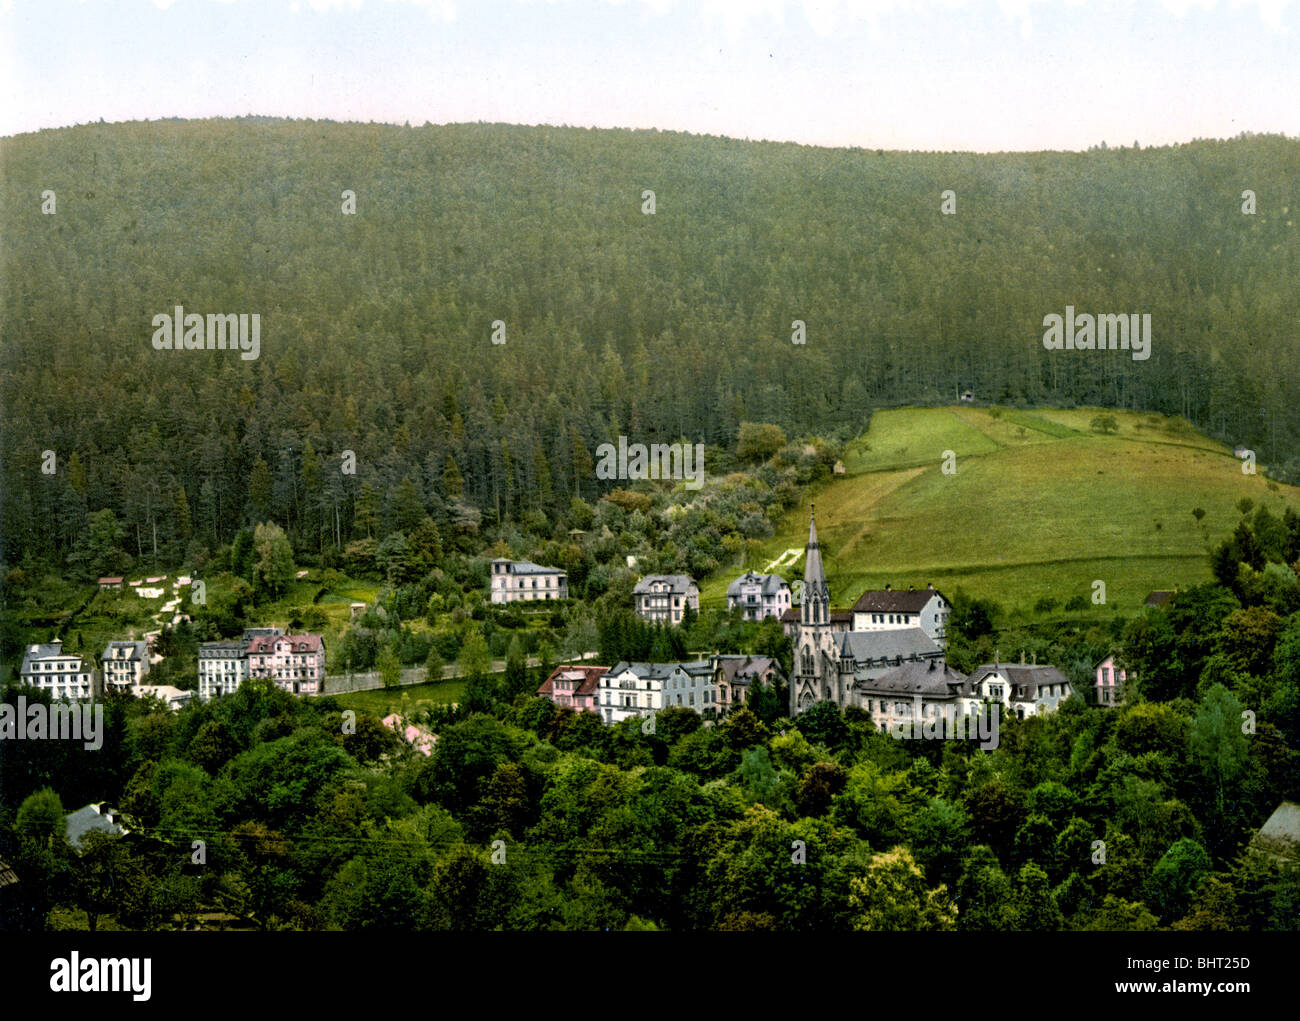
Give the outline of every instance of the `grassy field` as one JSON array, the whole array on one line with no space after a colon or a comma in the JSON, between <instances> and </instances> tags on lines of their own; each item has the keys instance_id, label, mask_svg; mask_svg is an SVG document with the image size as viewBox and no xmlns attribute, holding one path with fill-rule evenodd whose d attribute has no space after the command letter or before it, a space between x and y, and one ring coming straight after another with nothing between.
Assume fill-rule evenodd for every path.
<instances>
[{"instance_id":1,"label":"grassy field","mask_svg":"<svg viewBox=\"0 0 1300 1021\"><path fill-rule=\"evenodd\" d=\"M1150 591L1209 581L1208 546L1226 536L1240 517L1236 503L1245 496L1279 514L1288 504L1300 510L1300 490L1244 474L1230 451L1174 417L1093 409L1002 411L964 407L884 411L874 415L869 432L851 445L844 458L849 474L826 484L785 517L755 560L761 564L806 541L809 503L815 501L822 550L835 607L849 607L866 588L936 585L950 594L959 587L1035 619L1034 604L1045 596L1062 604L1076 594L1090 600L1083 617L1134 612ZM728 570L702 586L703 605L721 605L725 586L739 570ZM1098 413L1113 414L1120 428L1112 435L1093 433L1089 424ZM1105 581L1107 605L1092 607L1093 581ZM943 474L940 463L948 449L956 455L956 474ZM1199 525L1191 511L1198 506L1207 512Z\"/></svg>"},{"instance_id":2,"label":"grassy field","mask_svg":"<svg viewBox=\"0 0 1300 1021\"><path fill-rule=\"evenodd\" d=\"M409 712L436 705L463 701L466 684L461 680L445 680L439 683L414 685L393 689L379 689L332 695L342 706L371 713L382 718L392 712Z\"/></svg>"}]
</instances>

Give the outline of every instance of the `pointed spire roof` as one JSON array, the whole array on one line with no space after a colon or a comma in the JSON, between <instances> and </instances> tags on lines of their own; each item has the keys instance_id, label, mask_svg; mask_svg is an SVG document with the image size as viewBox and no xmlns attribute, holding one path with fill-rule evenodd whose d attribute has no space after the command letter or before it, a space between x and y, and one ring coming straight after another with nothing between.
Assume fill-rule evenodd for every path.
<instances>
[{"instance_id":1,"label":"pointed spire roof","mask_svg":"<svg viewBox=\"0 0 1300 1021\"><path fill-rule=\"evenodd\" d=\"M806 554L804 579L806 588L825 586L825 577L815 523L815 504L810 507L810 528Z\"/></svg>"}]
</instances>

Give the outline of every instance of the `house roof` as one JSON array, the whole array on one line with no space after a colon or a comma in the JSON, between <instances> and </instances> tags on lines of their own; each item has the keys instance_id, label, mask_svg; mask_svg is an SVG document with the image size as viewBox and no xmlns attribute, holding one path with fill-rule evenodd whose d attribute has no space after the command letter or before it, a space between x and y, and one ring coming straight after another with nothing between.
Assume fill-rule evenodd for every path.
<instances>
[{"instance_id":1,"label":"house roof","mask_svg":"<svg viewBox=\"0 0 1300 1021\"><path fill-rule=\"evenodd\" d=\"M967 676L949 667L944 660L931 660L907 662L886 671L874 679L860 678L855 681L854 689L867 694L918 695L933 698L952 698L963 692L967 681Z\"/></svg>"},{"instance_id":2,"label":"house roof","mask_svg":"<svg viewBox=\"0 0 1300 1021\"><path fill-rule=\"evenodd\" d=\"M543 566L529 561L511 561L507 558L496 558L492 563L507 563L509 573L517 575L552 574L564 574L567 573L557 568Z\"/></svg>"},{"instance_id":3,"label":"house roof","mask_svg":"<svg viewBox=\"0 0 1300 1021\"><path fill-rule=\"evenodd\" d=\"M119 576L117 577L100 577L98 580L98 584L102 585L107 584L121 584L123 581L123 577Z\"/></svg>"},{"instance_id":4,"label":"house roof","mask_svg":"<svg viewBox=\"0 0 1300 1021\"><path fill-rule=\"evenodd\" d=\"M740 596L744 588L758 585L762 595L775 595L783 589L788 589L788 583L781 576L773 574L759 574L752 571L748 571L735 579L727 588L726 593L727 597Z\"/></svg>"},{"instance_id":5,"label":"house roof","mask_svg":"<svg viewBox=\"0 0 1300 1021\"><path fill-rule=\"evenodd\" d=\"M0 888L10 885L16 884L19 880L17 874L5 860L0 859Z\"/></svg>"},{"instance_id":6,"label":"house roof","mask_svg":"<svg viewBox=\"0 0 1300 1021\"><path fill-rule=\"evenodd\" d=\"M1251 846L1270 854L1300 861L1300 805L1289 801L1282 801L1251 841Z\"/></svg>"},{"instance_id":7,"label":"house roof","mask_svg":"<svg viewBox=\"0 0 1300 1021\"><path fill-rule=\"evenodd\" d=\"M24 649L24 657L19 673L29 673L32 662L60 658L77 660L79 673L84 667L84 662L81 657L71 653L64 652L61 641L57 640L50 643L41 643L28 645Z\"/></svg>"},{"instance_id":8,"label":"house roof","mask_svg":"<svg viewBox=\"0 0 1300 1021\"><path fill-rule=\"evenodd\" d=\"M919 589L895 590L889 589L868 591L863 593L853 607L854 613L885 612L919 613L934 596L942 594L932 588Z\"/></svg>"},{"instance_id":9,"label":"house roof","mask_svg":"<svg viewBox=\"0 0 1300 1021\"><path fill-rule=\"evenodd\" d=\"M785 609L779 619L783 624L790 623L800 623L800 607L795 606ZM852 623L853 610L840 610L832 609L830 615L831 623Z\"/></svg>"},{"instance_id":10,"label":"house roof","mask_svg":"<svg viewBox=\"0 0 1300 1021\"><path fill-rule=\"evenodd\" d=\"M290 651L294 653L305 653L323 651L323 636L319 634L300 634L298 635L279 635L259 636L252 639L248 646L248 654L265 654L274 652L276 643L284 641L290 643Z\"/></svg>"},{"instance_id":11,"label":"house roof","mask_svg":"<svg viewBox=\"0 0 1300 1021\"><path fill-rule=\"evenodd\" d=\"M679 574L669 575L662 575L652 574L644 577L637 582L633 590L634 594L647 594L652 592L652 586L656 584L668 585L668 591L673 594L686 594L696 583L688 576Z\"/></svg>"},{"instance_id":12,"label":"house roof","mask_svg":"<svg viewBox=\"0 0 1300 1021\"><path fill-rule=\"evenodd\" d=\"M708 677L712 675L712 666L709 661L699 660L686 662L652 663L621 661L608 671L611 674L620 674L630 670L640 679L653 680L664 680L680 669L690 675Z\"/></svg>"},{"instance_id":13,"label":"house roof","mask_svg":"<svg viewBox=\"0 0 1300 1021\"><path fill-rule=\"evenodd\" d=\"M96 830L115 835L127 833L125 829L102 813L111 813L113 809L103 809L103 803L87 805L66 816L66 838L73 847L79 849L86 834Z\"/></svg>"},{"instance_id":14,"label":"house roof","mask_svg":"<svg viewBox=\"0 0 1300 1021\"><path fill-rule=\"evenodd\" d=\"M721 672L723 681L745 683L761 676L774 667L780 672L780 664L770 657L743 655L724 655L715 658L716 668Z\"/></svg>"},{"instance_id":15,"label":"house roof","mask_svg":"<svg viewBox=\"0 0 1300 1021\"><path fill-rule=\"evenodd\" d=\"M104 655L104 659L127 660L144 659L147 654L147 643L142 640L131 641L127 640L114 640L107 644ZM122 649L126 654L115 656L111 654L117 649Z\"/></svg>"},{"instance_id":16,"label":"house roof","mask_svg":"<svg viewBox=\"0 0 1300 1021\"><path fill-rule=\"evenodd\" d=\"M584 665L558 665L536 691L539 696L550 696L553 692L553 681L562 676L566 679L575 680L581 679L581 683L574 690L574 695L587 695L594 694L598 687L600 677L609 671L610 667Z\"/></svg>"},{"instance_id":17,"label":"house roof","mask_svg":"<svg viewBox=\"0 0 1300 1021\"><path fill-rule=\"evenodd\" d=\"M906 627L878 631L838 632L831 635L838 659L849 658L859 663L894 659L907 660L913 658L938 657L943 653L940 648L920 627Z\"/></svg>"}]
</instances>

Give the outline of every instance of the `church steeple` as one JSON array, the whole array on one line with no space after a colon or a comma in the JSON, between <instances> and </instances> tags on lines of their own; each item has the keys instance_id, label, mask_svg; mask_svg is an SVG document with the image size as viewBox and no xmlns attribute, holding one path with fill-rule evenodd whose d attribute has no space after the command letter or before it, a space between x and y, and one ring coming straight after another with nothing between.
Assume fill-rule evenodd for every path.
<instances>
[{"instance_id":1,"label":"church steeple","mask_svg":"<svg viewBox=\"0 0 1300 1021\"><path fill-rule=\"evenodd\" d=\"M805 560L804 589L801 611L801 622L806 625L813 624L828 624L830 615L830 595L825 576L815 524L815 504L810 510L810 530Z\"/></svg>"}]
</instances>

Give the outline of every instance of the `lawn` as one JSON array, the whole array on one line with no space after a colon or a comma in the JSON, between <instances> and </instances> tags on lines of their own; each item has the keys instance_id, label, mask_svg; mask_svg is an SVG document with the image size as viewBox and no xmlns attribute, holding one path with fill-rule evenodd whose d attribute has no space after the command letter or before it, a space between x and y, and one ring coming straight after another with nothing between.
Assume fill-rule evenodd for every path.
<instances>
[{"instance_id":1,"label":"lawn","mask_svg":"<svg viewBox=\"0 0 1300 1021\"><path fill-rule=\"evenodd\" d=\"M371 713L382 718L392 712L406 713L435 705L463 701L466 683L462 680L445 680L437 683L412 685L399 688L362 691L328 696L338 700L341 706Z\"/></svg>"},{"instance_id":2,"label":"lawn","mask_svg":"<svg viewBox=\"0 0 1300 1021\"><path fill-rule=\"evenodd\" d=\"M854 463L859 474L829 480L783 519L753 561L763 565L788 547L805 545L810 501L816 503L819 536L835 607L849 607L866 588L936 585L950 594L959 587L1035 617L1032 606L1045 596L1062 604L1076 593L1088 599L1091 617L1136 610L1150 591L1210 581L1208 548L1229 533L1241 516L1235 505L1244 496L1280 515L1288 504L1300 510L1300 490L1243 473L1230 452L1178 419L1144 413L1114 412L1119 432L1105 436L1088 429L1097 409L1008 411L998 420L980 408L909 409L876 413ZM719 601L737 569L707 578L701 592ZM940 471L942 449L953 449L958 457L955 475ZM1105 581L1107 604L1094 607L1090 600L1094 581ZM932 452L922 465L898 469L924 451ZM1198 506L1207 512L1199 524L1190 512Z\"/></svg>"}]
</instances>

